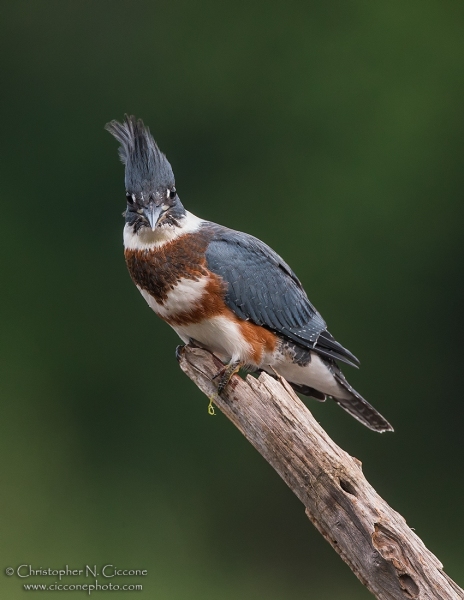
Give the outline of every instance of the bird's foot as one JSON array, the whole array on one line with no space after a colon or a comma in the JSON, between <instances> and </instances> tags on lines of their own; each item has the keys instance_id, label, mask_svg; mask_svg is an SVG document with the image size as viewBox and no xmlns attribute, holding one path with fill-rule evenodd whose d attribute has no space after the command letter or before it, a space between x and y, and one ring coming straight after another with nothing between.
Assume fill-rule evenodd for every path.
<instances>
[{"instance_id":1,"label":"bird's foot","mask_svg":"<svg viewBox=\"0 0 464 600\"><path fill-rule=\"evenodd\" d=\"M217 394L220 395L223 391L227 385L234 374L238 372L242 365L239 361L233 361L226 365L211 379L214 380L219 379ZM216 415L215 410L213 405L213 401L215 403L218 398L214 396L209 397L208 413L211 415Z\"/></svg>"},{"instance_id":2,"label":"bird's foot","mask_svg":"<svg viewBox=\"0 0 464 600\"><path fill-rule=\"evenodd\" d=\"M178 345L175 352L176 358L179 363L185 348L200 348L202 347L198 345L195 340L191 339L190 338L189 342L183 345Z\"/></svg>"},{"instance_id":3,"label":"bird's foot","mask_svg":"<svg viewBox=\"0 0 464 600\"><path fill-rule=\"evenodd\" d=\"M234 374L236 374L243 365L240 361L232 361L218 372L212 379L215 380L219 378L218 389L218 394L221 394L231 379Z\"/></svg>"}]
</instances>

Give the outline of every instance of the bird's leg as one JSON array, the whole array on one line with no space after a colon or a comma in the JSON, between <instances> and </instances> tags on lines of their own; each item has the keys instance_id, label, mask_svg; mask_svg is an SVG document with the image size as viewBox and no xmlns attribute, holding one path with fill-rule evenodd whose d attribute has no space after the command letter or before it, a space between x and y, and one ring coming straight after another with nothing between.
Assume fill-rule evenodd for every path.
<instances>
[{"instance_id":1,"label":"bird's leg","mask_svg":"<svg viewBox=\"0 0 464 600\"><path fill-rule=\"evenodd\" d=\"M243 365L240 361L232 361L223 367L212 379L213 381L219 378L219 382L218 386L217 395L219 396L225 388L234 374L238 372ZM216 402L216 397L210 397L210 401L208 407L208 413L211 415L215 415L215 409L214 411L213 401Z\"/></svg>"},{"instance_id":2,"label":"bird's leg","mask_svg":"<svg viewBox=\"0 0 464 600\"><path fill-rule=\"evenodd\" d=\"M234 374L236 374L243 365L240 361L232 361L219 371L213 378L214 380L219 378L218 391L220 395L227 385Z\"/></svg>"}]
</instances>

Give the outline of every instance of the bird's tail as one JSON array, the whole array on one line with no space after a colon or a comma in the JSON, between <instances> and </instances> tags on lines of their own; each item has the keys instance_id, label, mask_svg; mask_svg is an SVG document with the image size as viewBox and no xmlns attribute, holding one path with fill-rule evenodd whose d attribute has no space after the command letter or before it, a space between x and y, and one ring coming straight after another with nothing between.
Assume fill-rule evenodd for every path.
<instances>
[{"instance_id":1,"label":"bird's tail","mask_svg":"<svg viewBox=\"0 0 464 600\"><path fill-rule=\"evenodd\" d=\"M332 362L330 369L338 383L349 393L344 397L337 398L333 397L334 401L338 403L343 409L356 419L369 428L377 432L394 431L390 423L370 404L350 385L336 364Z\"/></svg>"},{"instance_id":2,"label":"bird's tail","mask_svg":"<svg viewBox=\"0 0 464 600\"><path fill-rule=\"evenodd\" d=\"M394 431L394 430L390 423L360 395L357 393L348 399L341 399L333 398L340 406L352 416L370 429L381 433L387 431Z\"/></svg>"}]
</instances>

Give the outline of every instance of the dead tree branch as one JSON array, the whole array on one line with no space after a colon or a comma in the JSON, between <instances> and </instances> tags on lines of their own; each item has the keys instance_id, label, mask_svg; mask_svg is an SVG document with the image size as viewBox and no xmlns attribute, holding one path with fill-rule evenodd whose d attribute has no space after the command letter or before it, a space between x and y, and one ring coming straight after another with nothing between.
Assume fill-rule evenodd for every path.
<instances>
[{"instance_id":1,"label":"dead tree branch","mask_svg":"<svg viewBox=\"0 0 464 600\"><path fill-rule=\"evenodd\" d=\"M403 517L393 510L376 492L363 476L360 462L346 453L334 443L285 381L279 381L263 373L257 379L249 375L245 381L236 375L219 398L212 378L222 366L218 359L205 350L187 347L180 352L179 360L181 368L209 398L214 397L215 403L271 465L305 506L307 516L359 579L378 599L385 600L449 600L464 599L464 591L444 573L442 565L408 526Z\"/></svg>"}]
</instances>

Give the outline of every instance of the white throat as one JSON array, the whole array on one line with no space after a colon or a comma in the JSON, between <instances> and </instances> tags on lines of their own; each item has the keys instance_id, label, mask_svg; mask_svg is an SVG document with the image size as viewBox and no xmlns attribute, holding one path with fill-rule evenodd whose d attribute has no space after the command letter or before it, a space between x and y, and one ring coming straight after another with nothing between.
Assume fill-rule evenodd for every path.
<instances>
[{"instance_id":1,"label":"white throat","mask_svg":"<svg viewBox=\"0 0 464 600\"><path fill-rule=\"evenodd\" d=\"M143 227L134 233L133 226L126 223L123 234L124 244L125 249L138 250L149 250L155 248L159 248L165 244L171 242L181 236L198 230L204 221L186 210L186 215L179 220L179 226L166 226L158 228L153 231L147 227Z\"/></svg>"}]
</instances>

